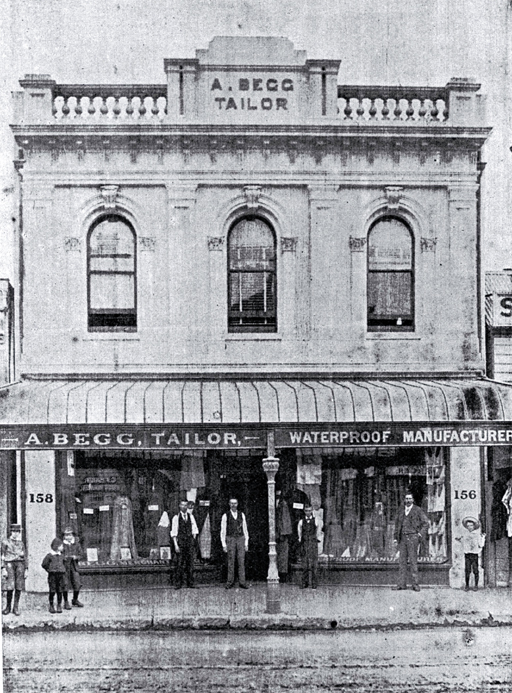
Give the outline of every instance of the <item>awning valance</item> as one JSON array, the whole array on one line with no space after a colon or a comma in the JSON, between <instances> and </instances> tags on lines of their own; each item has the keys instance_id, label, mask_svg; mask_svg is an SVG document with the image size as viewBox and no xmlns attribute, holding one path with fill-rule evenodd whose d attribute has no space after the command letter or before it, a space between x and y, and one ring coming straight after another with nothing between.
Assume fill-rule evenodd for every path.
<instances>
[{"instance_id":1,"label":"awning valance","mask_svg":"<svg viewBox=\"0 0 512 693\"><path fill-rule=\"evenodd\" d=\"M195 425L354 423L512 421L512 386L480 378L416 379L412 378L360 379L269 378L265 379L141 379L110 379L28 380L0 388L0 427L15 425L116 424L148 425L152 424Z\"/></svg>"}]
</instances>

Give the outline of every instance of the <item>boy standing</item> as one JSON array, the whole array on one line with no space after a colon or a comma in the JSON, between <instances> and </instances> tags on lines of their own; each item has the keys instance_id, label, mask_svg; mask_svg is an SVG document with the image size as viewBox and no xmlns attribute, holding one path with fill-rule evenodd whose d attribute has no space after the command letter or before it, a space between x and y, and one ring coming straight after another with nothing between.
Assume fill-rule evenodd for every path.
<instances>
[{"instance_id":1,"label":"boy standing","mask_svg":"<svg viewBox=\"0 0 512 693\"><path fill-rule=\"evenodd\" d=\"M21 538L21 525L17 524L13 524L10 528L10 534L9 538L3 541L1 547L1 560L3 584L3 588L6 592L6 605L2 612L5 615L9 614L11 610L12 599L14 591L14 599L13 614L17 616L20 614L19 607L19 603L21 592L25 587L25 580L28 570L25 548Z\"/></svg>"},{"instance_id":2,"label":"boy standing","mask_svg":"<svg viewBox=\"0 0 512 693\"><path fill-rule=\"evenodd\" d=\"M63 546L63 558L66 575L66 589L63 593L64 599L64 609L68 610L72 609L68 601L68 590L72 588L73 592L72 605L76 607L84 607L78 598L81 585L80 574L78 570L78 562L82 557L82 549L79 541L74 535L71 527L66 527L64 531Z\"/></svg>"},{"instance_id":3,"label":"boy standing","mask_svg":"<svg viewBox=\"0 0 512 693\"><path fill-rule=\"evenodd\" d=\"M463 519L462 523L466 531L459 540L462 544L465 558L465 592L470 590L469 584L471 573L474 575L474 584L473 591L478 591L479 573L479 557L485 543L485 534L481 533L479 521L471 517L467 517Z\"/></svg>"},{"instance_id":4,"label":"boy standing","mask_svg":"<svg viewBox=\"0 0 512 693\"><path fill-rule=\"evenodd\" d=\"M59 539L55 538L52 542L50 551L43 560L42 565L43 569L47 571L48 575L49 595L49 613L62 613L62 599L66 586L65 568L62 554L63 548L63 542ZM54 599L56 593L57 595L57 609L54 608Z\"/></svg>"}]
</instances>

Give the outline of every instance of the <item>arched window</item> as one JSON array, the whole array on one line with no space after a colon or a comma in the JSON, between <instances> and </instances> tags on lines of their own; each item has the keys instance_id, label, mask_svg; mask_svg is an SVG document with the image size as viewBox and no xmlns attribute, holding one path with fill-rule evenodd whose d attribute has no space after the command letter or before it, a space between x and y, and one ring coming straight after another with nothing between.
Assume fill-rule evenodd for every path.
<instances>
[{"instance_id":1,"label":"arched window","mask_svg":"<svg viewBox=\"0 0 512 693\"><path fill-rule=\"evenodd\" d=\"M232 227L228 239L228 331L233 332L275 332L277 328L276 311L276 244L273 230L267 222L258 217L244 217Z\"/></svg>"},{"instance_id":2,"label":"arched window","mask_svg":"<svg viewBox=\"0 0 512 693\"><path fill-rule=\"evenodd\" d=\"M89 233L88 246L88 328L92 331L127 330L131 331L137 328L136 296L136 238L134 230L128 222L119 216L111 215L102 218L96 222Z\"/></svg>"},{"instance_id":3,"label":"arched window","mask_svg":"<svg viewBox=\"0 0 512 693\"><path fill-rule=\"evenodd\" d=\"M367 313L369 330L410 331L414 329L414 279L413 236L407 225L397 218L390 217L378 220L370 230L368 238L368 254Z\"/></svg>"}]
</instances>

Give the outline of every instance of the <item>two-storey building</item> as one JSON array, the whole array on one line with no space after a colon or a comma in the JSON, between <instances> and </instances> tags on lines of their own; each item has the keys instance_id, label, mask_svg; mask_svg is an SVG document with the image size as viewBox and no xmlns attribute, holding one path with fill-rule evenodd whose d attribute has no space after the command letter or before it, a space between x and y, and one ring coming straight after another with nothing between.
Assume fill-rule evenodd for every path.
<instances>
[{"instance_id":1,"label":"two-storey building","mask_svg":"<svg viewBox=\"0 0 512 693\"><path fill-rule=\"evenodd\" d=\"M18 458L14 478L18 500L8 512L23 521L29 553L35 566L55 533L72 523L87 549L83 569L88 585L166 581L170 556L169 521L183 495L193 503L200 530L198 548L204 581L218 580L221 571L220 518L234 494L247 516L250 536L249 575L274 585L297 567L297 524L308 501L324 529L319 551L323 581L391 584L395 579L394 519L408 489L430 517L429 535L420 557L422 582L462 585L461 519L481 515L486 446L511 444L511 389L484 378L483 331L480 317L479 152L488 135L478 83L458 78L439 88L345 86L336 60L310 60L283 38L217 37L193 59L165 59L166 83L147 85L59 85L46 75L26 75L16 96L15 136L22 212L19 249L19 381L0 391L0 441L5 459ZM31 570L29 588L44 589L44 577Z\"/></svg>"}]
</instances>

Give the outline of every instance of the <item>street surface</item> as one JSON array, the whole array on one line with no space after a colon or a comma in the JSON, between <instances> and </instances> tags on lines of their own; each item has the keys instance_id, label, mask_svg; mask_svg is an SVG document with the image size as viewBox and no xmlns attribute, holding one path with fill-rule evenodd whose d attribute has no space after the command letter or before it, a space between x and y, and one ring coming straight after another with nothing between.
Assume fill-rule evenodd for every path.
<instances>
[{"instance_id":1,"label":"street surface","mask_svg":"<svg viewBox=\"0 0 512 693\"><path fill-rule=\"evenodd\" d=\"M230 631L62 632L16 632L4 634L4 691L15 693L35 692L42 693L114 691L118 693L148 691L191 693L224 692L249 693L268 691L274 693L300 691L311 693L330 691L366 693L440 693L463 692L510 693L512 689L512 627L473 628L465 627L447 627L420 630L301 632Z\"/></svg>"}]
</instances>

